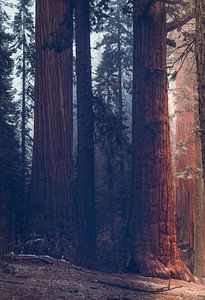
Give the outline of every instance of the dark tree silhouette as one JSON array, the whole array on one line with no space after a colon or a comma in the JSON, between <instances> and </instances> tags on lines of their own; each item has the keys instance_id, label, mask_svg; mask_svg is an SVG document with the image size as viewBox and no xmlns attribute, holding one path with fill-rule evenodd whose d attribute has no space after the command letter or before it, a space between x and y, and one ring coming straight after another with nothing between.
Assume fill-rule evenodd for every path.
<instances>
[{"instance_id":1,"label":"dark tree silhouette","mask_svg":"<svg viewBox=\"0 0 205 300\"><path fill-rule=\"evenodd\" d=\"M93 133L94 126L93 105L93 101L91 79L91 65L90 42L90 1L86 0L76 0L75 5L76 13L75 11L76 43L76 64L77 86L77 121L78 125L77 168L77 185L76 202L78 214L78 240L79 242L77 254L77 260L80 265L93 266L95 260L96 242L96 227L95 204L95 186L94 163L94 142Z\"/></svg>"},{"instance_id":2,"label":"dark tree silhouette","mask_svg":"<svg viewBox=\"0 0 205 300\"><path fill-rule=\"evenodd\" d=\"M27 195L30 178L30 168L32 145L31 128L30 123L33 116L34 87L34 23L33 16L31 11L33 3L33 0L19 0L16 6L17 12L14 18L13 26L14 36L14 49L16 53L15 58L16 75L20 78L21 83L21 87L18 87L19 91L18 98L19 96L19 105L21 113L21 117L19 121L20 125L21 145L21 174L22 194L20 203L18 204L19 210L19 215L17 227L17 232L18 230L20 235L24 230L25 222L27 211Z\"/></svg>"},{"instance_id":3,"label":"dark tree silhouette","mask_svg":"<svg viewBox=\"0 0 205 300\"><path fill-rule=\"evenodd\" d=\"M9 247L11 241L15 240L16 212L18 208L16 203L19 203L21 194L20 181L20 156L18 138L16 126L18 118L18 112L16 103L14 101L14 91L12 87L12 81L13 63L11 47L12 41L12 37L6 31L7 23L8 19L6 14L2 7L2 3L0 0L0 37L1 41L0 50L0 194L1 198L0 207L0 239L1 243L0 248L0 256L10 249Z\"/></svg>"}]
</instances>

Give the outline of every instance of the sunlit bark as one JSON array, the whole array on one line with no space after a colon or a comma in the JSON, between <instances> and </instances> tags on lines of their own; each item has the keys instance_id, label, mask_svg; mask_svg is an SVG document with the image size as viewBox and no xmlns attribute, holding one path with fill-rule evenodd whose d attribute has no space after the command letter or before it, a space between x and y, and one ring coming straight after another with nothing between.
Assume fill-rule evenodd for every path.
<instances>
[{"instance_id":1,"label":"sunlit bark","mask_svg":"<svg viewBox=\"0 0 205 300\"><path fill-rule=\"evenodd\" d=\"M205 181L205 125L205 26L204 28L205 20L205 2L202 0L196 0L196 55L197 71L198 77L198 81L199 103L199 111L200 127L201 131L200 132L202 148L202 156L203 174L203 178ZM205 231L205 221L204 223L204 233Z\"/></svg>"},{"instance_id":2,"label":"sunlit bark","mask_svg":"<svg viewBox=\"0 0 205 300\"><path fill-rule=\"evenodd\" d=\"M188 280L193 280L193 277L182 261L180 260L177 245L171 168L171 161L169 131L168 104L166 64L166 40L167 36L166 19L166 12L164 4L159 2L145 1L147 5L143 5L143 1L134 1L134 71L133 94L133 181L133 198L130 208L130 214L129 231L131 240L131 244L129 264L130 269L134 270L143 275L150 276L156 276L166 278L173 277Z\"/></svg>"}]
</instances>

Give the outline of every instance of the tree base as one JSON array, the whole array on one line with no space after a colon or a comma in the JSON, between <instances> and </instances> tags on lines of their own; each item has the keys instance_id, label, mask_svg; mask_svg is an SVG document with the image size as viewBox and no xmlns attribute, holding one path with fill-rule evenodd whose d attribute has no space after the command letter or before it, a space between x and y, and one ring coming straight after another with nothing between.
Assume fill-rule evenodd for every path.
<instances>
[{"instance_id":1,"label":"tree base","mask_svg":"<svg viewBox=\"0 0 205 300\"><path fill-rule=\"evenodd\" d=\"M170 279L170 278L182 280L190 282L198 282L197 278L194 276L180 259L173 259L173 262L171 262L166 265L158 258L153 256L143 256L139 258L139 257L132 259L129 265L129 270L133 271L143 276L152 277L156 277L164 279Z\"/></svg>"}]
</instances>

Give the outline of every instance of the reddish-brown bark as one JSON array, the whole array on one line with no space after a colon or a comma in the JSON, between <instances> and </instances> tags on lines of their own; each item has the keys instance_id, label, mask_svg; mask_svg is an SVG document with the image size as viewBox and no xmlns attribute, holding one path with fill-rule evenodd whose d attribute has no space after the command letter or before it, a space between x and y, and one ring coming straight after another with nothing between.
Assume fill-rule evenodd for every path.
<instances>
[{"instance_id":1,"label":"reddish-brown bark","mask_svg":"<svg viewBox=\"0 0 205 300\"><path fill-rule=\"evenodd\" d=\"M196 128L195 121L195 110L196 88L196 83L194 80L195 73L193 69L193 61L191 64L190 55L185 61L177 76L175 88L176 116L176 141L175 166L176 178L175 176L176 206L177 235L179 248L181 250L186 263L192 271L193 270L195 241L195 165L195 135L194 133ZM181 62L175 66L178 70L181 67Z\"/></svg>"},{"instance_id":2,"label":"reddish-brown bark","mask_svg":"<svg viewBox=\"0 0 205 300\"><path fill-rule=\"evenodd\" d=\"M200 129L201 129L200 133L202 148L202 156L203 174L203 178L205 182L205 26L204 28L205 20L205 4L203 0L196 0L196 55L196 61L197 69L198 81L199 103L199 109ZM204 236L205 234L205 221L204 223ZM204 207L204 212L205 210L205 205Z\"/></svg>"},{"instance_id":3,"label":"reddish-brown bark","mask_svg":"<svg viewBox=\"0 0 205 300\"><path fill-rule=\"evenodd\" d=\"M157 276L166 278L171 277L187 280L193 280L193 277L180 259L177 245L172 182L169 130L168 105L166 65L166 39L167 35L166 22L166 12L164 4L159 2L154 3L149 0L145 7L141 1L134 0L134 70L133 93L133 170L134 186L132 202L130 208L130 216L129 229L131 241L131 245L129 263L130 268L146 276Z\"/></svg>"},{"instance_id":4,"label":"reddish-brown bark","mask_svg":"<svg viewBox=\"0 0 205 300\"><path fill-rule=\"evenodd\" d=\"M197 276L202 277L204 266L203 260L205 259L203 240L204 242L203 223L204 216L203 209L203 201L204 196L203 191L201 165L201 146L198 128L198 116L197 112L198 104L198 100L195 63L190 52L182 67L179 62L176 66L177 69L181 68L177 75L175 88L176 106L176 139L177 149L175 155L175 167L176 175L175 179L176 195L176 210L177 230L178 244L183 258L186 264ZM182 54L185 49L181 49Z\"/></svg>"},{"instance_id":5,"label":"reddish-brown bark","mask_svg":"<svg viewBox=\"0 0 205 300\"><path fill-rule=\"evenodd\" d=\"M72 39L72 3L60 0L36 0L36 67L35 90L35 111L34 134L34 145L30 202L31 216L30 222L32 232L35 232L38 236L46 237L56 252L62 253L62 238L69 239L71 230L71 182L72 160Z\"/></svg>"},{"instance_id":6,"label":"reddish-brown bark","mask_svg":"<svg viewBox=\"0 0 205 300\"><path fill-rule=\"evenodd\" d=\"M204 10L205 12L205 4L203 0L197 0L196 3L196 58L197 68L198 80L199 102L199 110L200 126L201 130L202 148L202 153L203 167L205 171L205 154L204 156L205 150L205 36L205 28L204 30L205 15Z\"/></svg>"}]
</instances>

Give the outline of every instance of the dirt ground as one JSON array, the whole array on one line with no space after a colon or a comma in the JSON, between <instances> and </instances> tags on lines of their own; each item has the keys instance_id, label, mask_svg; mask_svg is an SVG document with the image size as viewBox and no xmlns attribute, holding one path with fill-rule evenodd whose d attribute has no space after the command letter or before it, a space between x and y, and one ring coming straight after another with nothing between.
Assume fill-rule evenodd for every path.
<instances>
[{"instance_id":1,"label":"dirt ground","mask_svg":"<svg viewBox=\"0 0 205 300\"><path fill-rule=\"evenodd\" d=\"M109 274L87 269L83 269L70 264L67 262L46 257L24 256L14 256L1 266L0 277L0 300L10 300L19 299L36 300L41 299L45 300L68 299L79 300L84 299L89 300L93 299L112 300L126 300L139 299L144 300L151 299L160 300L165 299L176 300L180 299L187 300L205 299L205 285L190 283L174 280L170 281L143 277L125 273L115 273Z\"/></svg>"}]
</instances>

